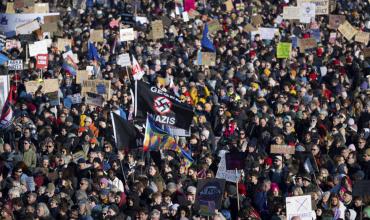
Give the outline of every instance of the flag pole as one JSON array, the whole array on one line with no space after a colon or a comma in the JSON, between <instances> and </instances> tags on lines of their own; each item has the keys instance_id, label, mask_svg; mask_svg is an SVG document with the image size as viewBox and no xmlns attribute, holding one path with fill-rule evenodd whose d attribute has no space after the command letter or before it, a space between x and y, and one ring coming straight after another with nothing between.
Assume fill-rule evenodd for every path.
<instances>
[{"instance_id":1,"label":"flag pole","mask_svg":"<svg viewBox=\"0 0 370 220\"><path fill-rule=\"evenodd\" d=\"M137 80L135 80L135 98L134 96L135 103L134 108L135 106L134 111L134 115L136 118L137 114Z\"/></svg>"},{"instance_id":2,"label":"flag pole","mask_svg":"<svg viewBox=\"0 0 370 220\"><path fill-rule=\"evenodd\" d=\"M237 199L237 202L238 212L240 209L239 194L238 189L238 185L239 179L237 179L236 184ZM238 176L238 172L236 167L235 172L236 176Z\"/></svg>"}]
</instances>

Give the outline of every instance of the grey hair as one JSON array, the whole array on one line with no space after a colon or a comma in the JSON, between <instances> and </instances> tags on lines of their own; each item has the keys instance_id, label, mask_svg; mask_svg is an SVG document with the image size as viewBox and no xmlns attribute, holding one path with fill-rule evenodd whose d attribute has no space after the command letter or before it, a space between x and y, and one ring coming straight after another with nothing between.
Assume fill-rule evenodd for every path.
<instances>
[{"instance_id":1,"label":"grey hair","mask_svg":"<svg viewBox=\"0 0 370 220\"><path fill-rule=\"evenodd\" d=\"M48 207L45 203L38 203L37 207L39 208L40 207L44 209L44 216L41 217L51 216L50 215L50 211Z\"/></svg>"}]
</instances>

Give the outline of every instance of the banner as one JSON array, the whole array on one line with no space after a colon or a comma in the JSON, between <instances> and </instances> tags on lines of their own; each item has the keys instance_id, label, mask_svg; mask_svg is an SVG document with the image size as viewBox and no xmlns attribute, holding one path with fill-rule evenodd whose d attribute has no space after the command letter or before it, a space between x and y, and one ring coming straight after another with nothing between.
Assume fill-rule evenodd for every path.
<instances>
[{"instance_id":1,"label":"banner","mask_svg":"<svg viewBox=\"0 0 370 220\"><path fill-rule=\"evenodd\" d=\"M298 0L297 3L298 7L305 3L310 3L315 4L315 14L318 15L325 15L329 14L329 8L330 0Z\"/></svg>"},{"instance_id":2,"label":"banner","mask_svg":"<svg viewBox=\"0 0 370 220\"><path fill-rule=\"evenodd\" d=\"M86 80L82 82L82 86L81 93L85 98L87 92L98 94L102 95L105 99L106 100L110 100L111 96L110 89L111 91L111 85L110 80Z\"/></svg>"},{"instance_id":3,"label":"banner","mask_svg":"<svg viewBox=\"0 0 370 220\"><path fill-rule=\"evenodd\" d=\"M128 53L124 53L119 55L118 55L117 59L117 63L118 65L123 67L127 66L131 66L131 64L130 57Z\"/></svg>"},{"instance_id":4,"label":"banner","mask_svg":"<svg viewBox=\"0 0 370 220\"><path fill-rule=\"evenodd\" d=\"M214 179L201 179L198 181L196 193L196 206L199 206L199 214L205 216L211 216L215 215L215 210L221 208L225 185L225 181L226 180L213 178Z\"/></svg>"},{"instance_id":5,"label":"banner","mask_svg":"<svg viewBox=\"0 0 370 220\"><path fill-rule=\"evenodd\" d=\"M47 68L48 66L48 54L37 54L36 57L36 68L41 69Z\"/></svg>"},{"instance_id":6,"label":"banner","mask_svg":"<svg viewBox=\"0 0 370 220\"><path fill-rule=\"evenodd\" d=\"M332 29L336 30L338 27L346 21L345 15L334 15L330 14L329 17L329 28Z\"/></svg>"},{"instance_id":7,"label":"banner","mask_svg":"<svg viewBox=\"0 0 370 220\"><path fill-rule=\"evenodd\" d=\"M292 20L296 20L300 19L299 12L299 7L291 6L285 6L283 9L283 18L288 20L288 19Z\"/></svg>"},{"instance_id":8,"label":"banner","mask_svg":"<svg viewBox=\"0 0 370 220\"><path fill-rule=\"evenodd\" d=\"M133 41L135 39L134 30L133 28L123 28L125 29L120 29L120 40L123 41Z\"/></svg>"},{"instance_id":9,"label":"banner","mask_svg":"<svg viewBox=\"0 0 370 220\"><path fill-rule=\"evenodd\" d=\"M299 12L300 18L299 18L301 23L310 23L312 19L314 19L316 14L315 13L315 9L316 5L312 3L302 3L299 7Z\"/></svg>"},{"instance_id":10,"label":"banner","mask_svg":"<svg viewBox=\"0 0 370 220\"><path fill-rule=\"evenodd\" d=\"M285 145L279 145L273 144L275 145L271 145L270 149L270 153L273 154L295 154L295 146Z\"/></svg>"},{"instance_id":11,"label":"banner","mask_svg":"<svg viewBox=\"0 0 370 220\"><path fill-rule=\"evenodd\" d=\"M283 42L279 42L277 46L277 58L290 58L290 55L292 47L292 43Z\"/></svg>"},{"instance_id":12,"label":"banner","mask_svg":"<svg viewBox=\"0 0 370 220\"><path fill-rule=\"evenodd\" d=\"M154 120L161 124L173 125L173 126L185 129L189 129L192 122L194 113L192 107L186 104L182 103L176 96L169 94L158 88L154 86L151 86L141 81L137 81L137 109L143 112L147 112L153 114Z\"/></svg>"},{"instance_id":13,"label":"banner","mask_svg":"<svg viewBox=\"0 0 370 220\"><path fill-rule=\"evenodd\" d=\"M355 36L355 41L358 42L362 43L366 45L368 44L369 40L369 34L370 33L366 32L359 31Z\"/></svg>"},{"instance_id":14,"label":"banner","mask_svg":"<svg viewBox=\"0 0 370 220\"><path fill-rule=\"evenodd\" d=\"M286 208L287 220L292 220L293 217L299 217L299 219L304 220L312 220L313 216L312 209L311 195L306 195L304 196L303 196L286 197Z\"/></svg>"},{"instance_id":15,"label":"banner","mask_svg":"<svg viewBox=\"0 0 370 220\"><path fill-rule=\"evenodd\" d=\"M20 26L29 22L31 22L37 18L39 18L41 23L44 23L44 17L47 16L52 16L59 15L59 13L41 13L21 14L10 14L0 13L0 31L5 33L8 32L15 31L16 27Z\"/></svg>"},{"instance_id":16,"label":"banner","mask_svg":"<svg viewBox=\"0 0 370 220\"><path fill-rule=\"evenodd\" d=\"M19 59L17 60L9 60L8 63L8 70L23 70L23 60Z\"/></svg>"},{"instance_id":17,"label":"banner","mask_svg":"<svg viewBox=\"0 0 370 220\"><path fill-rule=\"evenodd\" d=\"M338 27L338 31L349 41L355 36L358 31L358 30L351 25L348 21L346 21Z\"/></svg>"}]
</instances>

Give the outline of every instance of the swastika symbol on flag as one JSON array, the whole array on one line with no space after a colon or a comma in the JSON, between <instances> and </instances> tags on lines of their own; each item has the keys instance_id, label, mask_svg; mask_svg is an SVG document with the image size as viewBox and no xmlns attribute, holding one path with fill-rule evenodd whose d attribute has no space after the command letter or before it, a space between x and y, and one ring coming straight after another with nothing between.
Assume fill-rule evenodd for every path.
<instances>
[{"instance_id":1,"label":"swastika symbol on flag","mask_svg":"<svg viewBox=\"0 0 370 220\"><path fill-rule=\"evenodd\" d=\"M160 97L155 98L154 103L154 107L155 111L156 111L160 114L165 114L171 111L172 104L170 100L167 98L162 96Z\"/></svg>"}]
</instances>

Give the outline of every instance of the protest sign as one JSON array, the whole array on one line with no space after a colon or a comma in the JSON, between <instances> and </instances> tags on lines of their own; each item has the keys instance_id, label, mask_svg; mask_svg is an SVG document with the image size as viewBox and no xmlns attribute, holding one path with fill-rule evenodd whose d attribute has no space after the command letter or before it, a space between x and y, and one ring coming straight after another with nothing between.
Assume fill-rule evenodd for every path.
<instances>
[{"instance_id":1,"label":"protest sign","mask_svg":"<svg viewBox=\"0 0 370 220\"><path fill-rule=\"evenodd\" d=\"M189 11L188 12L190 18L194 18L200 15L201 14L197 11L193 9L192 9Z\"/></svg>"},{"instance_id":2,"label":"protest sign","mask_svg":"<svg viewBox=\"0 0 370 220\"><path fill-rule=\"evenodd\" d=\"M125 29L120 29L120 40L123 41L133 41L135 38L134 32L133 28L123 28Z\"/></svg>"},{"instance_id":3,"label":"protest sign","mask_svg":"<svg viewBox=\"0 0 370 220\"><path fill-rule=\"evenodd\" d=\"M54 92L46 93L45 95L47 96L49 100L50 106L56 106L60 105L60 100L59 95L58 93L60 92L56 91Z\"/></svg>"},{"instance_id":4,"label":"protest sign","mask_svg":"<svg viewBox=\"0 0 370 220\"><path fill-rule=\"evenodd\" d=\"M184 11L186 12L182 12L183 21L186 22L190 21L189 20L189 17L188 12Z\"/></svg>"},{"instance_id":5,"label":"protest sign","mask_svg":"<svg viewBox=\"0 0 370 220\"><path fill-rule=\"evenodd\" d=\"M3 109L3 107L7 99L9 92L9 76L7 75L0 75L0 109Z\"/></svg>"},{"instance_id":6,"label":"protest sign","mask_svg":"<svg viewBox=\"0 0 370 220\"><path fill-rule=\"evenodd\" d=\"M321 42L321 34L320 29L311 29L309 32L313 39L314 38L318 43Z\"/></svg>"},{"instance_id":7,"label":"protest sign","mask_svg":"<svg viewBox=\"0 0 370 220\"><path fill-rule=\"evenodd\" d=\"M36 20L34 20L30 22L16 27L16 33L20 35L25 34L30 34L34 31L40 29L40 25L38 21Z\"/></svg>"},{"instance_id":8,"label":"protest sign","mask_svg":"<svg viewBox=\"0 0 370 220\"><path fill-rule=\"evenodd\" d=\"M24 0L14 0L14 1L13 5L14 9L23 9L25 6Z\"/></svg>"},{"instance_id":9,"label":"protest sign","mask_svg":"<svg viewBox=\"0 0 370 220\"><path fill-rule=\"evenodd\" d=\"M12 2L7 2L6 11L6 13L11 14L15 13L14 7L14 3Z\"/></svg>"},{"instance_id":10,"label":"protest sign","mask_svg":"<svg viewBox=\"0 0 370 220\"><path fill-rule=\"evenodd\" d=\"M302 54L305 50L309 49L312 49L317 47L317 41L313 38L307 38L305 39L299 39L298 44L299 49L300 47L300 51Z\"/></svg>"},{"instance_id":11,"label":"protest sign","mask_svg":"<svg viewBox=\"0 0 370 220\"><path fill-rule=\"evenodd\" d=\"M25 82L25 85L27 93L35 93L41 86L41 90L44 94L47 93L54 92L59 90L59 86L58 79L46 79L42 81L37 80Z\"/></svg>"},{"instance_id":12,"label":"protest sign","mask_svg":"<svg viewBox=\"0 0 370 220\"><path fill-rule=\"evenodd\" d=\"M166 16L162 16L161 19L163 23L164 26L167 27L171 26L172 22L171 19ZM188 11L188 15L191 19L191 17L189 13Z\"/></svg>"},{"instance_id":13,"label":"protest sign","mask_svg":"<svg viewBox=\"0 0 370 220\"><path fill-rule=\"evenodd\" d=\"M366 58L370 57L370 48L364 48L362 52L363 52L365 58Z\"/></svg>"},{"instance_id":14,"label":"protest sign","mask_svg":"<svg viewBox=\"0 0 370 220\"><path fill-rule=\"evenodd\" d=\"M353 27L348 21L346 21L338 27L338 31L349 41L355 36L358 31L358 30Z\"/></svg>"},{"instance_id":15,"label":"protest sign","mask_svg":"<svg viewBox=\"0 0 370 220\"><path fill-rule=\"evenodd\" d=\"M295 148L294 146L286 145L279 145L275 144L270 146L270 152L273 154L295 154Z\"/></svg>"},{"instance_id":16,"label":"protest sign","mask_svg":"<svg viewBox=\"0 0 370 220\"><path fill-rule=\"evenodd\" d=\"M318 15L325 15L329 14L329 4L330 4L329 0L298 0L297 3L298 7L302 7L300 6L305 3L310 3L315 4L315 14Z\"/></svg>"},{"instance_id":17,"label":"protest sign","mask_svg":"<svg viewBox=\"0 0 370 220\"><path fill-rule=\"evenodd\" d=\"M47 46L47 42L45 41L37 41L32 44L29 44L29 53L30 57L33 57L37 55L38 54L48 54Z\"/></svg>"},{"instance_id":18,"label":"protest sign","mask_svg":"<svg viewBox=\"0 0 370 220\"><path fill-rule=\"evenodd\" d=\"M34 6L34 13L49 13L49 3L36 3Z\"/></svg>"},{"instance_id":19,"label":"protest sign","mask_svg":"<svg viewBox=\"0 0 370 220\"><path fill-rule=\"evenodd\" d=\"M307 3L302 3L299 7L299 19L301 23L310 23L312 19L314 19L316 14L315 13L315 9L316 5L312 3L309 3L305 2Z\"/></svg>"},{"instance_id":20,"label":"protest sign","mask_svg":"<svg viewBox=\"0 0 370 220\"><path fill-rule=\"evenodd\" d=\"M70 58L73 62L77 64L79 63L78 56L78 55L74 53L70 50L62 54L63 58L63 59L67 60L65 59Z\"/></svg>"},{"instance_id":21,"label":"protest sign","mask_svg":"<svg viewBox=\"0 0 370 220\"><path fill-rule=\"evenodd\" d=\"M245 6L243 2L241 3L236 3L236 5L235 5L237 10L240 11L244 10L245 8Z\"/></svg>"},{"instance_id":22,"label":"protest sign","mask_svg":"<svg viewBox=\"0 0 370 220\"><path fill-rule=\"evenodd\" d=\"M90 40L94 42L103 42L104 40L104 36L102 28L101 30L90 30Z\"/></svg>"},{"instance_id":23,"label":"protest sign","mask_svg":"<svg viewBox=\"0 0 370 220\"><path fill-rule=\"evenodd\" d=\"M258 34L260 35L261 39L268 40L272 40L272 39L276 36L274 35L279 33L279 30L276 28L267 28L262 27L258 28Z\"/></svg>"},{"instance_id":24,"label":"protest sign","mask_svg":"<svg viewBox=\"0 0 370 220\"><path fill-rule=\"evenodd\" d=\"M215 66L216 64L216 53L208 52L198 52L197 57L197 65L211 66Z\"/></svg>"},{"instance_id":25,"label":"protest sign","mask_svg":"<svg viewBox=\"0 0 370 220\"><path fill-rule=\"evenodd\" d=\"M346 21L345 15L334 15L330 14L329 17L329 26L327 26L331 29L334 29L335 30L342 24Z\"/></svg>"},{"instance_id":26,"label":"protest sign","mask_svg":"<svg viewBox=\"0 0 370 220\"><path fill-rule=\"evenodd\" d=\"M135 16L135 21L138 23L143 24L141 25L148 24L149 23L148 18L143 16Z\"/></svg>"},{"instance_id":27,"label":"protest sign","mask_svg":"<svg viewBox=\"0 0 370 220\"><path fill-rule=\"evenodd\" d=\"M45 14L41 13L37 14L38 13L24 14L20 14L18 13L14 14L10 14L0 13L0 16L2 20L7 22L4 22L0 23L0 31L5 33L7 32L16 31L17 27L22 25L33 21L38 18L38 20L39 18L41 23L44 23L44 16L52 16L59 15L59 13L49 13Z\"/></svg>"},{"instance_id":28,"label":"protest sign","mask_svg":"<svg viewBox=\"0 0 370 220\"><path fill-rule=\"evenodd\" d=\"M291 6L285 6L283 9L283 17L284 19L288 19L293 20L293 19L298 20L300 18L299 13L299 7Z\"/></svg>"},{"instance_id":29,"label":"protest sign","mask_svg":"<svg viewBox=\"0 0 370 220\"><path fill-rule=\"evenodd\" d=\"M44 22L43 22L44 24L51 23L56 23L60 20L60 16L58 15L47 15L49 16L44 16Z\"/></svg>"},{"instance_id":30,"label":"protest sign","mask_svg":"<svg viewBox=\"0 0 370 220\"><path fill-rule=\"evenodd\" d=\"M80 84L84 81L89 79L89 75L87 71L85 70L79 70L77 71L76 80L76 84Z\"/></svg>"},{"instance_id":31,"label":"protest sign","mask_svg":"<svg viewBox=\"0 0 370 220\"><path fill-rule=\"evenodd\" d=\"M355 41L358 42L362 43L366 45L368 44L369 40L369 34L370 33L366 32L359 31L355 36Z\"/></svg>"},{"instance_id":32,"label":"protest sign","mask_svg":"<svg viewBox=\"0 0 370 220\"><path fill-rule=\"evenodd\" d=\"M56 32L58 31L58 27L56 22L54 23L50 23L42 24L41 27L42 32Z\"/></svg>"},{"instance_id":33,"label":"protest sign","mask_svg":"<svg viewBox=\"0 0 370 220\"><path fill-rule=\"evenodd\" d=\"M198 181L196 195L196 206L198 206L200 215L207 216L212 216L215 214L215 210L221 208L221 203L224 192L225 185L225 181L226 180L213 178L214 179L202 179Z\"/></svg>"},{"instance_id":34,"label":"protest sign","mask_svg":"<svg viewBox=\"0 0 370 220\"><path fill-rule=\"evenodd\" d=\"M89 105L98 106L103 106L104 100L103 96L101 95L89 92L86 92L84 98L85 96L85 103Z\"/></svg>"},{"instance_id":35,"label":"protest sign","mask_svg":"<svg viewBox=\"0 0 370 220\"><path fill-rule=\"evenodd\" d=\"M23 60L19 59L15 60L9 60L8 63L8 70L23 70Z\"/></svg>"},{"instance_id":36,"label":"protest sign","mask_svg":"<svg viewBox=\"0 0 370 220\"><path fill-rule=\"evenodd\" d=\"M158 20L151 22L151 39L155 40L164 38L164 33L163 24L162 20Z\"/></svg>"},{"instance_id":37,"label":"protest sign","mask_svg":"<svg viewBox=\"0 0 370 220\"><path fill-rule=\"evenodd\" d=\"M131 64L130 57L128 53L122 53L124 54L120 54L117 58L117 64L123 67L127 66L131 66Z\"/></svg>"},{"instance_id":38,"label":"protest sign","mask_svg":"<svg viewBox=\"0 0 370 220\"><path fill-rule=\"evenodd\" d=\"M224 179L227 181L235 183L240 179L240 175L241 175L240 171L231 170L227 170L226 166L226 162L225 155L226 154L221 155L221 159L219 163L218 168L216 175L216 178L223 179Z\"/></svg>"},{"instance_id":39,"label":"protest sign","mask_svg":"<svg viewBox=\"0 0 370 220\"><path fill-rule=\"evenodd\" d=\"M77 94L74 94L71 96L70 97L73 104L80 104L82 102L82 98L80 93L75 93Z\"/></svg>"},{"instance_id":40,"label":"protest sign","mask_svg":"<svg viewBox=\"0 0 370 220\"><path fill-rule=\"evenodd\" d=\"M57 41L57 47L59 51L66 51L66 47L71 47L71 41L70 39L62 38L58 38Z\"/></svg>"},{"instance_id":41,"label":"protest sign","mask_svg":"<svg viewBox=\"0 0 370 220\"><path fill-rule=\"evenodd\" d=\"M335 43L336 39L337 32L336 34L336 32L331 32L329 36L329 43Z\"/></svg>"},{"instance_id":42,"label":"protest sign","mask_svg":"<svg viewBox=\"0 0 370 220\"><path fill-rule=\"evenodd\" d=\"M369 196L370 194L370 180L362 180L358 181L355 181L353 187L353 196L361 196L359 197L365 196Z\"/></svg>"},{"instance_id":43,"label":"protest sign","mask_svg":"<svg viewBox=\"0 0 370 220\"><path fill-rule=\"evenodd\" d=\"M209 34L213 34L220 30L222 30L222 26L220 24L217 19L215 19L208 22L208 28Z\"/></svg>"},{"instance_id":44,"label":"protest sign","mask_svg":"<svg viewBox=\"0 0 370 220\"><path fill-rule=\"evenodd\" d=\"M292 43L283 42L279 42L277 46L277 58L290 58L290 55L292 47Z\"/></svg>"},{"instance_id":45,"label":"protest sign","mask_svg":"<svg viewBox=\"0 0 370 220\"><path fill-rule=\"evenodd\" d=\"M87 159L86 156L85 152L82 150L79 151L72 154L72 158L75 163L78 163L78 160L81 159Z\"/></svg>"},{"instance_id":46,"label":"protest sign","mask_svg":"<svg viewBox=\"0 0 370 220\"><path fill-rule=\"evenodd\" d=\"M238 169L236 170L241 170L245 168L245 160L246 156L245 153L239 152L233 153L226 153L225 155L226 165L226 169L229 170L233 170Z\"/></svg>"},{"instance_id":47,"label":"protest sign","mask_svg":"<svg viewBox=\"0 0 370 220\"><path fill-rule=\"evenodd\" d=\"M230 0L228 0L224 3L226 7L226 11L229 12L233 10L234 9L233 2Z\"/></svg>"},{"instance_id":48,"label":"protest sign","mask_svg":"<svg viewBox=\"0 0 370 220\"><path fill-rule=\"evenodd\" d=\"M47 68L48 64L48 54L37 54L36 57L36 68L41 69Z\"/></svg>"},{"instance_id":49,"label":"protest sign","mask_svg":"<svg viewBox=\"0 0 370 220\"><path fill-rule=\"evenodd\" d=\"M254 25L248 24L244 26L243 30L246 32L255 32L259 30L253 26Z\"/></svg>"},{"instance_id":50,"label":"protest sign","mask_svg":"<svg viewBox=\"0 0 370 220\"><path fill-rule=\"evenodd\" d=\"M263 24L263 20L261 15L253 15L251 18L252 23L254 26L258 26L262 24Z\"/></svg>"},{"instance_id":51,"label":"protest sign","mask_svg":"<svg viewBox=\"0 0 370 220\"><path fill-rule=\"evenodd\" d=\"M6 50L10 50L14 48L19 49L19 51L22 47L21 46L21 42L14 39L7 39L5 43L5 48Z\"/></svg>"},{"instance_id":52,"label":"protest sign","mask_svg":"<svg viewBox=\"0 0 370 220\"><path fill-rule=\"evenodd\" d=\"M81 92L82 96L86 96L87 91L88 92L102 95L106 100L110 100L111 96L110 89L111 91L111 84L109 80L86 80L82 82L82 90Z\"/></svg>"},{"instance_id":53,"label":"protest sign","mask_svg":"<svg viewBox=\"0 0 370 220\"><path fill-rule=\"evenodd\" d=\"M286 208L287 220L291 220L293 216L294 217L299 217L299 219L304 220L312 220L313 216L312 210L312 206L311 195L303 195L305 196L300 196L286 197Z\"/></svg>"}]
</instances>

